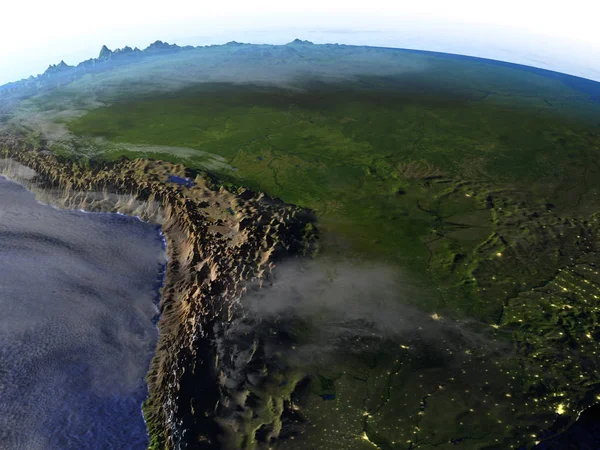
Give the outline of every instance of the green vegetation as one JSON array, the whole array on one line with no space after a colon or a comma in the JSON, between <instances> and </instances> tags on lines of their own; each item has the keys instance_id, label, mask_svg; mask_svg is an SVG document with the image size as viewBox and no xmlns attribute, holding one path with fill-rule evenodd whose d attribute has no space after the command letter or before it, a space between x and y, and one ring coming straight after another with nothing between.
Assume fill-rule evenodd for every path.
<instances>
[{"instance_id":1,"label":"green vegetation","mask_svg":"<svg viewBox=\"0 0 600 450\"><path fill-rule=\"evenodd\" d=\"M214 173L225 182L260 190L315 211L319 218L324 254L388 262L400 267L425 294L408 300L436 320L473 320L490 345L468 345L439 355L420 342L378 343L371 352L353 353L311 368L310 387L301 399L307 420L320 426L283 448L472 448L503 449L535 444L543 429L547 438L573 419L582 399L599 389L597 346L600 246L600 152L600 104L556 78L511 67L393 50L312 46L280 47L256 46L251 49L209 49L90 77L24 103L17 118L35 111L54 137L46 140L51 149L75 157L101 159L148 157L168 160ZM243 68L257 70L257 60L279 76L238 78L229 57L237 55ZM326 75L302 72L309 65L320 68ZM171 75L181 83L161 85ZM290 76L285 61L302 77ZM46 142L45 137L30 135L37 142ZM509 343L510 351L493 347ZM210 81L220 77L236 83Z\"/></svg>"},{"instance_id":2,"label":"green vegetation","mask_svg":"<svg viewBox=\"0 0 600 450\"><path fill-rule=\"evenodd\" d=\"M237 169L233 172L226 167L215 171L221 176L317 211L324 225L351 241L359 250L418 265L426 256L421 241L432 228L432 216L417 211L416 204L426 197L410 180L439 174L475 180L487 179L524 186L538 185L550 198L563 180L573 179L590 159L589 151L598 145L598 137L589 135L590 128L573 120L564 120L550 106L533 112L527 107L510 108L488 97L480 101L472 94L419 93L412 79L401 76L392 79L364 78L359 83L307 84L302 92L248 85L206 84L167 94L129 98L95 110L67 125L78 136L103 137L113 142L188 148L221 156ZM175 153L171 154L158 153L150 156L182 162L193 168L203 166L204 155L181 157ZM139 156L133 152L120 149L106 152L103 157Z\"/></svg>"}]
</instances>

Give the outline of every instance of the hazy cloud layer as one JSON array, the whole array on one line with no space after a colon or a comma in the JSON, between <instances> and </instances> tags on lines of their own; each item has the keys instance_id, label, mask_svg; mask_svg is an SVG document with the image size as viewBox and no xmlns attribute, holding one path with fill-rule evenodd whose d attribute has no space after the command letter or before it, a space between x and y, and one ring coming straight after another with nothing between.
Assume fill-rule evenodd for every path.
<instances>
[{"instance_id":1,"label":"hazy cloud layer","mask_svg":"<svg viewBox=\"0 0 600 450\"><path fill-rule=\"evenodd\" d=\"M473 322L454 320L433 312L426 313L414 306L420 302L429 302L433 294L416 285L396 268L380 264L371 264L355 261L289 261L276 268L272 285L251 291L241 299L245 315L227 327L217 330L217 346L223 368L223 385L231 392L243 392L248 383L258 385L265 376L263 363L306 369L309 373L320 367L325 369L346 364L348 356L369 353L394 353L401 346L410 353L431 355L438 365L442 361L449 367L457 368L472 351L506 355L511 351L493 339L489 326Z\"/></svg>"},{"instance_id":2,"label":"hazy cloud layer","mask_svg":"<svg viewBox=\"0 0 600 450\"><path fill-rule=\"evenodd\" d=\"M89 214L76 211L62 211L36 202L33 195L20 186L0 178L0 348L0 447L7 450L92 449L122 448L122 442L128 442L128 448L146 448L147 438L140 406L147 392L144 380L159 332L153 322L157 314L155 288L159 282L165 259L163 244L157 226L142 223L134 218L108 214Z\"/></svg>"}]
</instances>

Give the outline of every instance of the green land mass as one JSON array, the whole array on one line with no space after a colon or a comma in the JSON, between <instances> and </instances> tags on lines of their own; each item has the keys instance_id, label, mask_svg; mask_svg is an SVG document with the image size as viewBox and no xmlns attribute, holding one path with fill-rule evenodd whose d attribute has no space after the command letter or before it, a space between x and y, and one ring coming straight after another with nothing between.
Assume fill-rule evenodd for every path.
<instances>
[{"instance_id":1,"label":"green land mass","mask_svg":"<svg viewBox=\"0 0 600 450\"><path fill-rule=\"evenodd\" d=\"M311 427L281 448L429 448L502 449L533 446L536 441L561 431L600 391L600 360L597 353L600 288L600 152L600 104L572 83L515 67L400 50L298 45L200 49L97 75L92 75L23 102L13 117L32 142L79 159L156 158L214 174L230 186L243 185L315 211L320 222L322 257L383 261L397 268L421 293L404 300L432 317L432 322L459 320L485 341L431 349L421 341L377 342L358 355L354 351L303 371L312 374L311 383L296 399ZM246 74L260 65L290 75L271 80ZM289 332L300 342L312 340L301 326ZM212 71L228 69L239 58L222 82ZM307 69L320 66L325 75ZM268 395L280 395L275 387Z\"/></svg>"}]
</instances>

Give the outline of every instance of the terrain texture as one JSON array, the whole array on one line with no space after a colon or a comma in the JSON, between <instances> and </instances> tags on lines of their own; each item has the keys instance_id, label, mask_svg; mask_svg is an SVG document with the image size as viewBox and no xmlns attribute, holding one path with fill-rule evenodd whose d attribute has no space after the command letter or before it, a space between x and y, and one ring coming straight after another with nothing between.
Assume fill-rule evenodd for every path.
<instances>
[{"instance_id":1,"label":"terrain texture","mask_svg":"<svg viewBox=\"0 0 600 450\"><path fill-rule=\"evenodd\" d=\"M475 58L396 49L313 44L297 40L282 46L239 44L191 48L156 43L143 51L102 49L100 56L73 68L60 63L38 77L0 88L4 145L10 155L65 191L103 193L67 196L70 203L90 207L119 193L123 210L163 223L171 261L164 291L160 346L148 379L151 393L145 407L154 448L196 448L457 449L543 448L572 433L579 412L599 402L600 229L600 83L547 71ZM313 253L313 258L272 267L276 255ZM319 253L314 255L312 216L314 212L319 224Z\"/></svg>"},{"instance_id":2,"label":"terrain texture","mask_svg":"<svg viewBox=\"0 0 600 450\"><path fill-rule=\"evenodd\" d=\"M218 437L227 441L249 439L244 435L255 430L244 430L243 423L220 427L214 422L223 409L246 408L246 404L236 404L236 400L247 395L243 387L231 392L217 381L228 361L219 361L213 342L239 311L238 300L250 282L267 279L277 257L307 253L315 236L310 215L305 211L248 190L233 194L223 189L215 190L200 177L194 177L193 186L182 186L168 181L171 176L186 176L184 167L141 159L93 167L83 167L38 149L24 148L14 137L4 137L0 142L5 155L35 172L35 177L19 178L17 169L5 172L37 190L58 190L56 201L61 207L138 214L142 219L161 222L167 243L168 263L160 306L161 317L159 322L160 340L147 379L150 395L144 406L144 412L152 439L151 447L199 448L204 446L212 448L218 444ZM253 414L260 418L264 416L258 408ZM285 392L281 392L280 402L285 401Z\"/></svg>"}]
</instances>

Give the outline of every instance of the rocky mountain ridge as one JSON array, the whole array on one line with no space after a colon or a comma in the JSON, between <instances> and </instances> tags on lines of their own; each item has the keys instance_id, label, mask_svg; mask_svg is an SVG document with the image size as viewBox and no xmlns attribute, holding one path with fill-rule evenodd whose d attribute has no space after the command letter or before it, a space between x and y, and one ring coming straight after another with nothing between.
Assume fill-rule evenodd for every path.
<instances>
[{"instance_id":1,"label":"rocky mountain ridge","mask_svg":"<svg viewBox=\"0 0 600 450\"><path fill-rule=\"evenodd\" d=\"M131 63L155 56L192 50L207 47L214 47L214 45L208 46L181 46L157 40L143 50L126 46L120 49L110 50L107 46L103 45L97 58L91 58L81 62L75 66L68 65L63 60L58 64L50 65L44 73L18 81L8 83L0 86L0 96L8 94L15 94L19 91L41 91L66 84L88 73L98 73L119 66ZM311 42L296 39L286 45L315 45ZM230 41L222 46L249 46L253 44L240 43L235 41Z\"/></svg>"},{"instance_id":2,"label":"rocky mountain ridge","mask_svg":"<svg viewBox=\"0 0 600 450\"><path fill-rule=\"evenodd\" d=\"M57 86L66 84L88 73L97 73L159 54L172 53L194 49L191 45L182 47L175 44L170 44L160 41L156 41L143 50L127 46L121 49L110 50L105 44L101 49L98 57L85 60L74 66L69 65L62 61L58 64L50 65L45 72L37 76L31 76L25 79L0 86L0 95L17 94L19 90L24 94L43 91Z\"/></svg>"},{"instance_id":3,"label":"rocky mountain ridge","mask_svg":"<svg viewBox=\"0 0 600 450\"><path fill-rule=\"evenodd\" d=\"M243 313L239 300L246 290L267 280L275 262L282 258L309 253L316 237L312 216L309 212L266 195L241 188L234 193L218 187L210 180L171 163L142 159L84 165L28 145L15 136L0 136L0 149L4 157L26 166L28 173L33 169L35 176L19 181L38 190L60 191L60 207L132 214L132 203L141 219L160 223L167 243L168 262L160 306L159 341L148 376L149 396L143 407L153 449L246 448L253 448L257 422L273 429L273 438L277 438L284 397L278 415L273 416L267 403L247 403L249 387L225 382L228 362L220 358L215 344L227 330L227 324ZM225 422L220 419L232 411L243 410L247 413ZM252 427L244 422L246 416L253 417ZM242 439L246 444L231 444Z\"/></svg>"}]
</instances>

